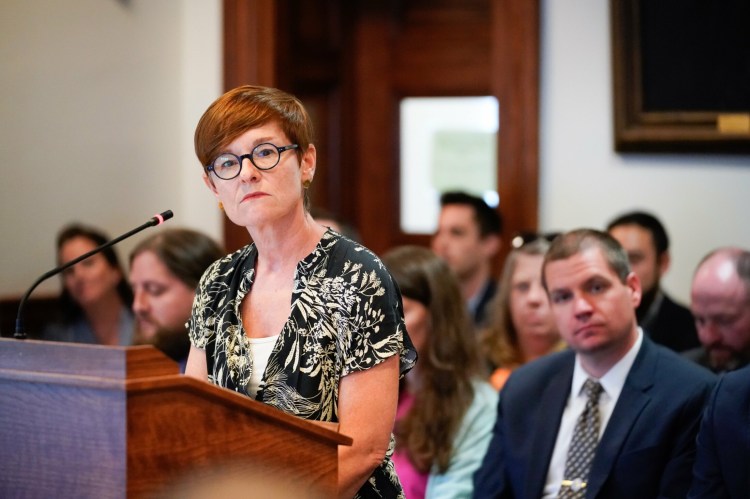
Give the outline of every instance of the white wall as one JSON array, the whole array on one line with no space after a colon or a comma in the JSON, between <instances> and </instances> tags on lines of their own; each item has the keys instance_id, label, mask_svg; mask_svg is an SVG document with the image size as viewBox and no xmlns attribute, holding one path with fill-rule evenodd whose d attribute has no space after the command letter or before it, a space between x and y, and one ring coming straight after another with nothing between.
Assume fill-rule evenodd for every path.
<instances>
[{"instance_id":1,"label":"white wall","mask_svg":"<svg viewBox=\"0 0 750 499\"><path fill-rule=\"evenodd\" d=\"M221 1L213 0L4 0L0 20L0 138L2 239L0 245L0 295L21 294L37 276L55 265L54 238L58 228L74 220L100 227L114 237L142 223L158 212L171 208L176 215L168 226L190 226L221 238L220 215L211 193L202 185L200 167L192 151L192 134L201 112L221 93ZM118 244L118 252L124 260L132 246L157 227ZM57 279L41 286L39 293L58 289Z\"/></svg>"},{"instance_id":2,"label":"white wall","mask_svg":"<svg viewBox=\"0 0 750 499\"><path fill-rule=\"evenodd\" d=\"M690 282L695 265L706 252L719 245L738 245L750 249L750 224L746 221L750 205L750 156L616 154L613 149L612 87L610 58L609 2L604 0L543 0L541 81L540 227L546 230L565 230L583 226L601 228L618 213L635 208L649 209L663 220L671 238L672 267L664 281L665 289L684 302L688 303Z\"/></svg>"}]
</instances>

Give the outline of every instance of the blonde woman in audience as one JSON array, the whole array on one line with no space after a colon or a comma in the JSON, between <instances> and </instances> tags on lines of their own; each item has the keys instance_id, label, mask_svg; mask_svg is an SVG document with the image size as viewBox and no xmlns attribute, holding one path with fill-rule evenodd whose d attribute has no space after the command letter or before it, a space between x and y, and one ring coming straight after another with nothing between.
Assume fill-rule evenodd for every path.
<instances>
[{"instance_id":1,"label":"blonde woman in audience","mask_svg":"<svg viewBox=\"0 0 750 499\"><path fill-rule=\"evenodd\" d=\"M428 249L414 246L402 246L383 255L383 261L401 290L407 330L419 355L419 363L402 379L395 427L396 443L394 463L408 499L446 497L455 498L472 497L472 475L479 466L487 448L496 415L497 393L481 378L475 334L456 279L445 263Z\"/></svg>"},{"instance_id":2,"label":"blonde woman in audience","mask_svg":"<svg viewBox=\"0 0 750 499\"><path fill-rule=\"evenodd\" d=\"M552 352L564 348L549 306L548 298L541 282L541 273L543 258L549 246L549 240L542 237L528 237L527 240L513 241L515 247L507 256L501 277L498 292L490 306L490 321L481 339L483 353L491 368L490 383L496 390L500 390L511 372L520 365Z\"/></svg>"}]
</instances>

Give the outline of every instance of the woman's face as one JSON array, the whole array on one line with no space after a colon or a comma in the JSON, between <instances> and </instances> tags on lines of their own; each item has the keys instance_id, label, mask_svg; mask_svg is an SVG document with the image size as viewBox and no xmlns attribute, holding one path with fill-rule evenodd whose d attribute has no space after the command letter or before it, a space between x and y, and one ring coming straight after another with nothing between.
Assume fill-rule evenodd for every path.
<instances>
[{"instance_id":1,"label":"woman's face","mask_svg":"<svg viewBox=\"0 0 750 499\"><path fill-rule=\"evenodd\" d=\"M83 308L94 305L109 293L116 292L116 288L122 277L120 271L116 268L111 266L104 256L100 253L92 256L68 269L63 272L63 283L74 301ZM79 236L66 241L59 250L59 261L63 263L74 259L85 253L94 249L97 245L86 237Z\"/></svg>"},{"instance_id":2,"label":"woman's face","mask_svg":"<svg viewBox=\"0 0 750 499\"><path fill-rule=\"evenodd\" d=\"M407 331L418 354L424 353L431 329L430 313L428 308L420 302L403 296L404 316Z\"/></svg>"},{"instance_id":3,"label":"woman's face","mask_svg":"<svg viewBox=\"0 0 750 499\"><path fill-rule=\"evenodd\" d=\"M282 152L278 164L270 170L262 171L256 168L248 159L244 159L241 171L238 177L228 180L219 179L212 172L204 176L204 181L223 205L225 212L232 222L240 226L251 227L261 227L269 223L279 222L295 214L303 205L303 182L312 180L315 172L316 150L311 144L299 162L295 149ZM222 152L228 152L239 156L248 154L259 144L268 142L280 147L285 146L291 143L275 121L259 127L249 130L230 143Z\"/></svg>"},{"instance_id":4,"label":"woman's face","mask_svg":"<svg viewBox=\"0 0 750 499\"><path fill-rule=\"evenodd\" d=\"M138 332L144 339L150 339L162 330L171 331L185 330L185 324L190 315L195 291L177 278L152 251L144 251L135 256L132 262L129 278L134 294L133 310L137 320Z\"/></svg>"},{"instance_id":5,"label":"woman's face","mask_svg":"<svg viewBox=\"0 0 750 499\"><path fill-rule=\"evenodd\" d=\"M510 307L512 321L518 336L519 342L522 346L531 349L530 354L537 355L548 353L549 349L560 339L549 304L547 295L541 284L542 255L536 255L518 254L511 280Z\"/></svg>"}]
</instances>

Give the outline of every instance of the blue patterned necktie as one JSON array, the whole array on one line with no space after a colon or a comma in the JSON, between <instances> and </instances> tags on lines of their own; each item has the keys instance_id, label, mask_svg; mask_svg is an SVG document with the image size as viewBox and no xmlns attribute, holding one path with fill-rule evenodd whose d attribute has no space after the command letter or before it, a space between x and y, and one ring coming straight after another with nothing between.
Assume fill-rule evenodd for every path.
<instances>
[{"instance_id":1,"label":"blue patterned necktie","mask_svg":"<svg viewBox=\"0 0 750 499\"><path fill-rule=\"evenodd\" d=\"M586 406L577 421L567 456L562 484L558 494L558 499L577 499L585 497L587 481L594 455L598 444L600 424L600 418L598 402L603 387L596 381L589 378L583 385L583 389L587 396Z\"/></svg>"}]
</instances>

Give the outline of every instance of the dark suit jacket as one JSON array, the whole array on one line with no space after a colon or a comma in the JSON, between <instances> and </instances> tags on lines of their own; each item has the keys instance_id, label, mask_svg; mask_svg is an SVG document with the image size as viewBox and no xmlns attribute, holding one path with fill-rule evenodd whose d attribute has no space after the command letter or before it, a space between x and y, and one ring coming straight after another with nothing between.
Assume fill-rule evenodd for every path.
<instances>
[{"instance_id":1,"label":"dark suit jacket","mask_svg":"<svg viewBox=\"0 0 750 499\"><path fill-rule=\"evenodd\" d=\"M488 280L477 303L476 308L472 313L473 320L476 327L480 328L486 324L488 312L488 307L497 290L497 283L493 280Z\"/></svg>"},{"instance_id":2,"label":"dark suit jacket","mask_svg":"<svg viewBox=\"0 0 750 499\"><path fill-rule=\"evenodd\" d=\"M694 319L690 310L674 301L662 291L663 298L655 317L647 323L641 324L648 336L655 342L665 346L675 351L680 352L701 346L697 334Z\"/></svg>"},{"instance_id":3,"label":"dark suit jacket","mask_svg":"<svg viewBox=\"0 0 750 499\"><path fill-rule=\"evenodd\" d=\"M689 498L719 498L745 499L750 498L750 366L740 370L731 372L722 377L713 392L702 422L697 442L698 449L694 472L694 479Z\"/></svg>"},{"instance_id":4,"label":"dark suit jacket","mask_svg":"<svg viewBox=\"0 0 750 499\"><path fill-rule=\"evenodd\" d=\"M587 486L587 498L621 499L668 497L685 497L689 489L695 453L695 441L704 405L715 382L715 376L644 337L642 346L630 371L596 452ZM542 494L563 411L569 395L574 367L575 352L569 350L542 358L521 367L512 374L501 392L497 419L492 440L482 465L475 476L475 498L492 498L538 499Z\"/></svg>"}]
</instances>

